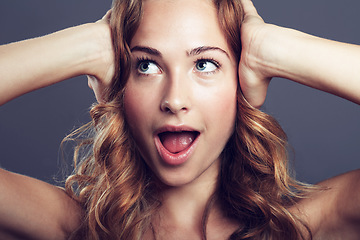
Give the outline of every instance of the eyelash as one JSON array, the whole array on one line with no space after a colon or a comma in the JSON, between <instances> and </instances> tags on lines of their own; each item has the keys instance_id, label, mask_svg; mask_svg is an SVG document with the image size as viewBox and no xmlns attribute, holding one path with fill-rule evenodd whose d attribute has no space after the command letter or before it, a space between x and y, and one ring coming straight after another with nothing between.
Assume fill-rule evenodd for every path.
<instances>
[{"instance_id":1,"label":"eyelash","mask_svg":"<svg viewBox=\"0 0 360 240\"><path fill-rule=\"evenodd\" d=\"M151 74L142 73L139 71L138 70L140 66L140 64L144 63L145 62L153 63L154 64L158 66L158 65L155 60L152 59L148 57L144 57L145 56L141 57L137 57L136 59L135 70L137 75L140 76L147 76Z\"/></svg>"},{"instance_id":2,"label":"eyelash","mask_svg":"<svg viewBox=\"0 0 360 240\"><path fill-rule=\"evenodd\" d=\"M221 69L222 66L221 65L218 61L213 58L205 58L201 57L199 58L198 59L194 61L195 66L201 61L209 62L215 65L216 67L217 68L213 71L209 72L201 72L201 74L206 74L204 75L213 74L216 72Z\"/></svg>"},{"instance_id":3,"label":"eyelash","mask_svg":"<svg viewBox=\"0 0 360 240\"><path fill-rule=\"evenodd\" d=\"M159 68L161 71L161 69L155 60L152 59L146 56L141 56L143 57L137 57L136 60L135 69L138 76L147 76L151 74L142 73L139 71L138 70L141 64L145 62L156 64ZM216 60L212 58L208 58L200 57L194 61L194 65L198 64L201 61L209 62L215 65L216 67L217 68L213 71L209 72L200 72L200 74L209 75L209 74L213 74L218 71L222 67L220 63Z\"/></svg>"}]
</instances>

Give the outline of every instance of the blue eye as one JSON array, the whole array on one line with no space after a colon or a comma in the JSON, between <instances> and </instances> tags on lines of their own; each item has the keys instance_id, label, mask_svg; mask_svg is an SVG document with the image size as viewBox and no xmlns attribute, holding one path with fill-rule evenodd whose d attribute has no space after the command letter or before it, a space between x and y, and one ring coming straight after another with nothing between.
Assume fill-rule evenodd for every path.
<instances>
[{"instance_id":1,"label":"blue eye","mask_svg":"<svg viewBox=\"0 0 360 240\"><path fill-rule=\"evenodd\" d=\"M210 73L215 71L219 68L219 64L211 60L207 60L203 59L205 60L199 60L196 62L196 66L195 66L197 71L206 73Z\"/></svg>"},{"instance_id":2,"label":"blue eye","mask_svg":"<svg viewBox=\"0 0 360 240\"><path fill-rule=\"evenodd\" d=\"M153 62L149 60L142 60L144 61L139 61L137 69L140 74L157 74L161 73L161 71L157 65Z\"/></svg>"}]
</instances>

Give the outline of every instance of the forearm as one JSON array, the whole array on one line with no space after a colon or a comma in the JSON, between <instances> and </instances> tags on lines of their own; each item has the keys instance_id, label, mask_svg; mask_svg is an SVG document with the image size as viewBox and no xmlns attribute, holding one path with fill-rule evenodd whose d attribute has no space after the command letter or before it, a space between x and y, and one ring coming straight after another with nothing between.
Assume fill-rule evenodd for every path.
<instances>
[{"instance_id":1,"label":"forearm","mask_svg":"<svg viewBox=\"0 0 360 240\"><path fill-rule=\"evenodd\" d=\"M261 60L257 60L262 62L263 70L268 72L265 74L286 78L314 88L334 94L354 102L360 104L360 46L342 43L316 37L290 29L276 27L280 34L273 34L263 42L265 48L269 47L264 53Z\"/></svg>"},{"instance_id":2,"label":"forearm","mask_svg":"<svg viewBox=\"0 0 360 240\"><path fill-rule=\"evenodd\" d=\"M83 74L89 74L101 57L101 53L93 50L99 49L98 45L99 43L94 36L95 28L92 23L76 27L63 30L46 36L1 46L0 47L0 105L5 103L16 97L39 88L45 87L60 81L66 79Z\"/></svg>"}]
</instances>

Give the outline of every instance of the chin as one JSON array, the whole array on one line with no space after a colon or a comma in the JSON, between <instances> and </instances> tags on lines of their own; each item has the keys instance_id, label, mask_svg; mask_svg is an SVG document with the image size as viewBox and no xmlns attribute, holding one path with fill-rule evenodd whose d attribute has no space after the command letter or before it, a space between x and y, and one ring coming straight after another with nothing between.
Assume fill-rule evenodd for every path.
<instances>
[{"instance_id":1,"label":"chin","mask_svg":"<svg viewBox=\"0 0 360 240\"><path fill-rule=\"evenodd\" d=\"M172 168L162 169L157 169L156 171L152 171L156 179L163 185L170 187L183 187L191 185L195 185L199 184L203 186L204 183L208 183L212 184L216 181L218 176L219 166L220 161L215 161L209 164L209 166L203 169L199 169L195 172L196 166L190 166L184 167L186 166Z\"/></svg>"},{"instance_id":2,"label":"chin","mask_svg":"<svg viewBox=\"0 0 360 240\"><path fill-rule=\"evenodd\" d=\"M160 178L158 178L162 185L164 185L168 187L182 187L190 184L196 179L195 177L181 176L171 176L173 177L164 178L166 177Z\"/></svg>"}]
</instances>

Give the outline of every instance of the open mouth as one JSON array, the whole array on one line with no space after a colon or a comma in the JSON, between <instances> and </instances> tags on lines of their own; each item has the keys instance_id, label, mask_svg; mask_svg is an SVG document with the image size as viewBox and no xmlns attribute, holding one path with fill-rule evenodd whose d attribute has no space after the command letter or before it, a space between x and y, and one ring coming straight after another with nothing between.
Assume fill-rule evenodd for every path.
<instances>
[{"instance_id":1,"label":"open mouth","mask_svg":"<svg viewBox=\"0 0 360 240\"><path fill-rule=\"evenodd\" d=\"M159 134L158 135L160 140L162 144L166 150L173 154L176 154L188 149L199 135L199 132L195 131L181 131L173 132L167 131Z\"/></svg>"}]
</instances>

